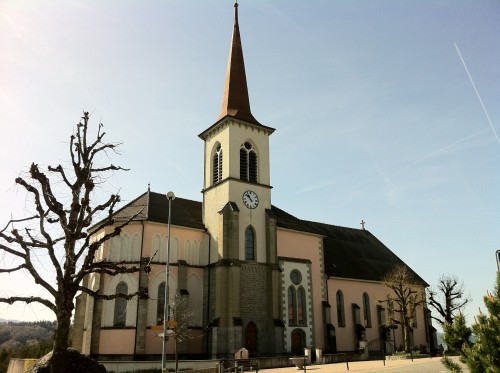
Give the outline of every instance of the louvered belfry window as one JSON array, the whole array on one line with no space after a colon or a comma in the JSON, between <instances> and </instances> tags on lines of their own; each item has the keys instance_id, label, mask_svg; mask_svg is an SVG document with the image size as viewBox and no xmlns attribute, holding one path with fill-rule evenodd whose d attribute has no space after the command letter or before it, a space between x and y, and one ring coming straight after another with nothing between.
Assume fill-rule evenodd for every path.
<instances>
[{"instance_id":1,"label":"louvered belfry window","mask_svg":"<svg viewBox=\"0 0 500 373\"><path fill-rule=\"evenodd\" d=\"M257 183L258 177L257 158L257 154L251 143L245 142L240 149L240 179L243 180Z\"/></svg>"},{"instance_id":2,"label":"louvered belfry window","mask_svg":"<svg viewBox=\"0 0 500 373\"><path fill-rule=\"evenodd\" d=\"M222 161L223 163L222 150L220 144L219 144L213 157L213 184L215 184L221 181L222 179Z\"/></svg>"}]
</instances>

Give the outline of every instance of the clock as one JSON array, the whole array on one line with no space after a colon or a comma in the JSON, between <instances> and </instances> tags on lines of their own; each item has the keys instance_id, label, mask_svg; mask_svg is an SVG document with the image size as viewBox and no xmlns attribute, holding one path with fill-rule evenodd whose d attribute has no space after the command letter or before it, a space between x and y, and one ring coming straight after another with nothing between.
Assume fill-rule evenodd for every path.
<instances>
[{"instance_id":1,"label":"clock","mask_svg":"<svg viewBox=\"0 0 500 373\"><path fill-rule=\"evenodd\" d=\"M259 202L259 199L257 195L254 191L248 190L243 193L242 199L245 206L250 209L254 209L258 206Z\"/></svg>"}]
</instances>

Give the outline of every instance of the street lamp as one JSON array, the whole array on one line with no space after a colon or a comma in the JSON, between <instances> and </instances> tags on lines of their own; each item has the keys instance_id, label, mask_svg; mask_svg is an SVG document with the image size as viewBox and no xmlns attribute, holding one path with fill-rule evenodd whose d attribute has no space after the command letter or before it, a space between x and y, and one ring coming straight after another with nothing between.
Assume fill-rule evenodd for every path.
<instances>
[{"instance_id":1,"label":"street lamp","mask_svg":"<svg viewBox=\"0 0 500 373\"><path fill-rule=\"evenodd\" d=\"M166 272L165 294L164 301L163 331L162 359L162 373L166 368L166 351L167 329L168 321L170 321L170 315L169 292L169 273L170 265L169 267L170 257L170 238L171 216L171 206L172 202L175 198L174 192L169 191L166 196L168 200L168 226L167 249Z\"/></svg>"}]
</instances>

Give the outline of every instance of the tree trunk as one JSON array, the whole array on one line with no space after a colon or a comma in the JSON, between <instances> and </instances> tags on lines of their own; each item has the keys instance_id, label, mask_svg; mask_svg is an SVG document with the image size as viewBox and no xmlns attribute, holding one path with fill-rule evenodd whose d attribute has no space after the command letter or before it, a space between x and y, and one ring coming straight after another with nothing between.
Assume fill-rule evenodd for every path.
<instances>
[{"instance_id":1,"label":"tree trunk","mask_svg":"<svg viewBox=\"0 0 500 373\"><path fill-rule=\"evenodd\" d=\"M404 342L405 352L410 353L412 348L411 343L411 330L409 325L404 325L403 329L404 331Z\"/></svg>"},{"instance_id":2,"label":"tree trunk","mask_svg":"<svg viewBox=\"0 0 500 373\"><path fill-rule=\"evenodd\" d=\"M54 342L53 353L51 361L51 373L69 372L70 371L66 365L68 362L66 358L67 352L69 345L69 339L72 311L74 306L71 300L58 305L56 315L57 323L57 327L54 338Z\"/></svg>"}]
</instances>

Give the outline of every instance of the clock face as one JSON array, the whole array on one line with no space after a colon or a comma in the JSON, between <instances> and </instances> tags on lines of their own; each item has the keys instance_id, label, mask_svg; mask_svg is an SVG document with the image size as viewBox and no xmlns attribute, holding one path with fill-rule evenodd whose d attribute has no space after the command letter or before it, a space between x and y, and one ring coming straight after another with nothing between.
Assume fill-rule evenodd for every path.
<instances>
[{"instance_id":1,"label":"clock face","mask_svg":"<svg viewBox=\"0 0 500 373\"><path fill-rule=\"evenodd\" d=\"M259 204L259 200L257 194L253 191L244 191L242 198L244 204L247 208L251 209L255 209L258 205Z\"/></svg>"}]
</instances>

